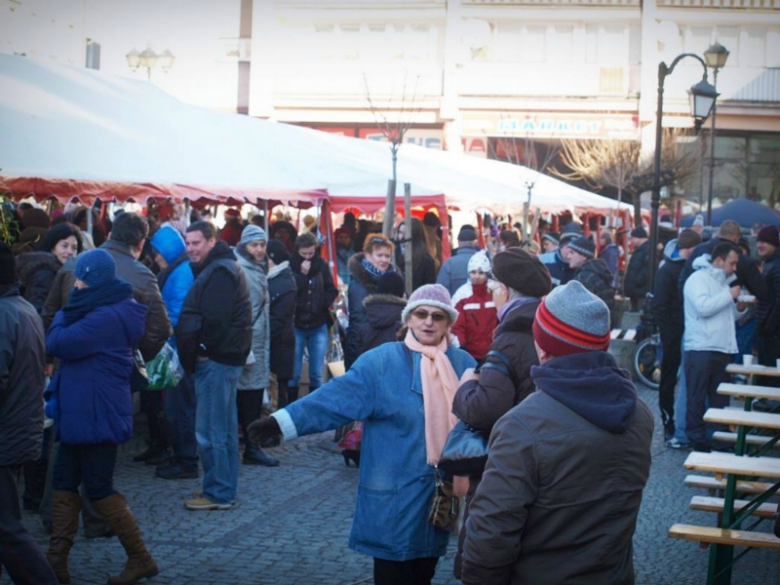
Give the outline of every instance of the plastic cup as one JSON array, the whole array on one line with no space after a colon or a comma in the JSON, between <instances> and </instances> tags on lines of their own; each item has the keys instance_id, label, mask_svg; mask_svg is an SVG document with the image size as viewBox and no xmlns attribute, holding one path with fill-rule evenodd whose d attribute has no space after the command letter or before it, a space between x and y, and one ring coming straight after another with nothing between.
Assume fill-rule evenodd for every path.
<instances>
[{"instance_id":1,"label":"plastic cup","mask_svg":"<svg viewBox=\"0 0 780 585\"><path fill-rule=\"evenodd\" d=\"M753 357L755 356L746 354L744 355L743 356L743 362L744 366L751 366L753 363Z\"/></svg>"},{"instance_id":2,"label":"plastic cup","mask_svg":"<svg viewBox=\"0 0 780 585\"><path fill-rule=\"evenodd\" d=\"M780 359L777 359L776 362L776 367L779 371L780 369Z\"/></svg>"}]
</instances>

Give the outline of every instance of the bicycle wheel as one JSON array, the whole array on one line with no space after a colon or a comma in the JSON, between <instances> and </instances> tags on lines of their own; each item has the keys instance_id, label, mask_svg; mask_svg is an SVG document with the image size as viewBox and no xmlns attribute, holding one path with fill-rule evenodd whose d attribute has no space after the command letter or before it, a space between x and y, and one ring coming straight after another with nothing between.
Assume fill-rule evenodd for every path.
<instances>
[{"instance_id":1,"label":"bicycle wheel","mask_svg":"<svg viewBox=\"0 0 780 585\"><path fill-rule=\"evenodd\" d=\"M652 389L656 390L659 388L661 372L661 358L660 345L652 336L645 339L638 344L634 354L634 367L635 373L640 382Z\"/></svg>"}]
</instances>

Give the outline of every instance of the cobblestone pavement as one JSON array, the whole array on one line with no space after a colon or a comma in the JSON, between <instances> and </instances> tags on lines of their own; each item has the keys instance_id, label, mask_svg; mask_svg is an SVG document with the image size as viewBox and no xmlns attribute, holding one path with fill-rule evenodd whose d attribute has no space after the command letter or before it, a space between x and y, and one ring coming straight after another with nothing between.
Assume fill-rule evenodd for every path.
<instances>
[{"instance_id":1,"label":"cobblestone pavement","mask_svg":"<svg viewBox=\"0 0 780 585\"><path fill-rule=\"evenodd\" d=\"M199 480L168 481L155 478L152 467L132 463L131 455L142 447L137 441L120 448L115 487L125 494L138 519L148 545L156 558L162 572L151 583L166 584L247 584L318 585L371 583L372 560L349 550L347 544L357 482L357 469L347 468L330 441L331 433L303 438L273 450L283 462L279 468L241 467L238 505L230 511L192 512L183 509L183 500L200 487ZM651 477L646 489L634 541L637 585L698 585L706 582L708 553L693 543L669 539L665 532L675 522L714 524L714 515L688 510L688 501L697 491L683 486L685 453L664 448L660 429L656 429ZM124 553L116 539L87 540L79 536L71 554L72 584L104 583L109 573L118 573L124 562ZM776 551L754 550L734 568L733 585L780 585L780 557ZM440 585L460 583L451 576L454 540L449 553L439 563L435 584ZM43 548L48 543L37 516L25 512L25 521ZM657 411L657 393L644 389L639 393ZM6 575L0 583L9 583Z\"/></svg>"}]
</instances>

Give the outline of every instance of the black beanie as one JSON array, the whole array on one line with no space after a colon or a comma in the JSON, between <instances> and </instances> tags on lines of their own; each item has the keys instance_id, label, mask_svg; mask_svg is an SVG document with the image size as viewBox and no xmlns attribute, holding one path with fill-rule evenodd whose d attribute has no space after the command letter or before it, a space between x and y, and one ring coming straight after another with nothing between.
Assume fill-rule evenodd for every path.
<instances>
[{"instance_id":1,"label":"black beanie","mask_svg":"<svg viewBox=\"0 0 780 585\"><path fill-rule=\"evenodd\" d=\"M267 256L277 265L290 260L291 256L286 246L279 240L272 239L268 241L266 251Z\"/></svg>"},{"instance_id":2,"label":"black beanie","mask_svg":"<svg viewBox=\"0 0 780 585\"><path fill-rule=\"evenodd\" d=\"M0 241L0 285L7 285L16 283L18 280L16 269L16 261L11 249L6 243Z\"/></svg>"}]
</instances>

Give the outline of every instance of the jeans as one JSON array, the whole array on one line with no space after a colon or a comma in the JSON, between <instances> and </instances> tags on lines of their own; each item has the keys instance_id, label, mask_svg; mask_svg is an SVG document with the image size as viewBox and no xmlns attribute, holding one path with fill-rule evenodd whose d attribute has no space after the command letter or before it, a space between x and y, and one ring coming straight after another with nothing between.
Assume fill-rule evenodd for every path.
<instances>
[{"instance_id":1,"label":"jeans","mask_svg":"<svg viewBox=\"0 0 780 585\"><path fill-rule=\"evenodd\" d=\"M18 483L22 466L0 466L0 563L7 571L13 583L21 585L56 585L58 581L44 555L22 522L18 491Z\"/></svg>"},{"instance_id":2,"label":"jeans","mask_svg":"<svg viewBox=\"0 0 780 585\"><path fill-rule=\"evenodd\" d=\"M298 387L301 375L304 352L305 347L308 351L309 367L310 392L315 390L321 386L325 359L328 343L328 327L326 323L321 326L310 330L295 328L295 334L296 342L294 374L292 379L288 381L288 386L294 388Z\"/></svg>"},{"instance_id":3,"label":"jeans","mask_svg":"<svg viewBox=\"0 0 780 585\"><path fill-rule=\"evenodd\" d=\"M113 487L113 476L116 462L117 450L117 445L112 443L81 445L76 445L60 443L54 468L53 489L69 491L78 493L79 485L83 482L87 497L92 501L103 499L116 493Z\"/></svg>"},{"instance_id":4,"label":"jeans","mask_svg":"<svg viewBox=\"0 0 780 585\"><path fill-rule=\"evenodd\" d=\"M173 451L173 463L180 464L186 471L197 470L198 455L195 431L196 403L195 385L191 374L185 374L177 386L166 392L165 410L168 433Z\"/></svg>"},{"instance_id":5,"label":"jeans","mask_svg":"<svg viewBox=\"0 0 780 585\"><path fill-rule=\"evenodd\" d=\"M236 405L237 382L244 367L222 364L209 359L197 363L194 379L197 399L195 432L204 472L203 483L203 495L213 502L221 504L231 504L234 500L237 492L239 461L237 410Z\"/></svg>"},{"instance_id":6,"label":"jeans","mask_svg":"<svg viewBox=\"0 0 780 585\"><path fill-rule=\"evenodd\" d=\"M708 441L706 425L703 419L708 399L710 407L717 408L723 408L729 405L729 397L717 393L717 388L720 383L729 380L725 369L731 360L731 354L711 351L687 351L685 355L685 364L687 387L687 404L686 429L687 435L694 447L706 445Z\"/></svg>"}]
</instances>

